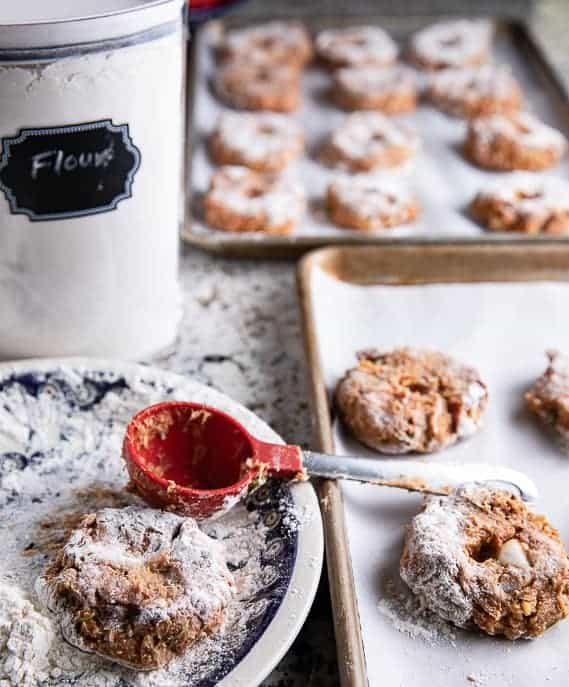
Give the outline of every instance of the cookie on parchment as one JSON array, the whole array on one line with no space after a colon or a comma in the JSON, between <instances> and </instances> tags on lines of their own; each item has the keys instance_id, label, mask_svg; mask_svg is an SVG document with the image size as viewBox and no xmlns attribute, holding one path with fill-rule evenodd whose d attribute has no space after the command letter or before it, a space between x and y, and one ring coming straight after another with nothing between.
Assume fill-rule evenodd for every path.
<instances>
[{"instance_id":1,"label":"cookie on parchment","mask_svg":"<svg viewBox=\"0 0 569 687\"><path fill-rule=\"evenodd\" d=\"M427 95L431 102L442 111L455 116L470 118L490 115L497 113L509 113L518 111L522 102L522 93L518 83L508 66L486 65L482 67L447 69L432 74L429 78L427 86Z\"/></svg>"},{"instance_id":2,"label":"cookie on parchment","mask_svg":"<svg viewBox=\"0 0 569 687\"><path fill-rule=\"evenodd\" d=\"M267 110L279 112L289 112L297 109L301 99L299 71L295 68L287 65L270 65L242 60L227 63L220 66L214 78L214 87L217 94L225 103L238 109L253 110Z\"/></svg>"},{"instance_id":3,"label":"cookie on parchment","mask_svg":"<svg viewBox=\"0 0 569 687\"><path fill-rule=\"evenodd\" d=\"M380 452L389 454L424 453L439 451L463 438L469 437L477 431L481 423L488 396L487 388L474 368L464 365L439 352L402 347L389 351L371 350L358 353L358 366L348 371L337 385L335 397L341 419L359 441Z\"/></svg>"},{"instance_id":4,"label":"cookie on parchment","mask_svg":"<svg viewBox=\"0 0 569 687\"><path fill-rule=\"evenodd\" d=\"M507 114L497 114L487 117L476 118L470 122L464 147L465 155L473 162L483 168L498 170L524 170L539 171L556 164L567 151L567 140L561 132L546 124L527 112Z\"/></svg>"},{"instance_id":5,"label":"cookie on parchment","mask_svg":"<svg viewBox=\"0 0 569 687\"><path fill-rule=\"evenodd\" d=\"M423 509L408 526L400 566L401 577L426 608L455 625L470 630L478 629L491 636L504 636L510 640L538 637L553 625L569 615L569 563L566 550L557 531L551 526L545 517L530 510L520 498L509 492L469 483L450 493L448 497L428 497Z\"/></svg>"},{"instance_id":6,"label":"cookie on parchment","mask_svg":"<svg viewBox=\"0 0 569 687\"><path fill-rule=\"evenodd\" d=\"M470 205L471 214L483 225L491 231L516 232L532 235L542 234L549 235L557 235L569 233L569 181L555 177L525 173L517 173L491 183L477 194Z\"/></svg>"},{"instance_id":7,"label":"cookie on parchment","mask_svg":"<svg viewBox=\"0 0 569 687\"><path fill-rule=\"evenodd\" d=\"M417 88L414 70L402 65L396 65L392 67L379 67L371 66L338 68L333 77L333 92L336 102L346 110L376 110L389 115L412 111L416 108L417 96Z\"/></svg>"},{"instance_id":8,"label":"cookie on parchment","mask_svg":"<svg viewBox=\"0 0 569 687\"><path fill-rule=\"evenodd\" d=\"M271 112L247 113L224 112L220 117L209 139L209 149L212 158L217 165L241 165L260 172L279 172L302 153L304 146L304 137L300 126L288 116Z\"/></svg>"},{"instance_id":9,"label":"cookie on parchment","mask_svg":"<svg viewBox=\"0 0 569 687\"><path fill-rule=\"evenodd\" d=\"M299 22L273 21L245 28L231 30L224 37L219 48L219 52L223 60L230 61L243 61L273 65L284 65L300 69L312 59L313 53L312 41L305 27Z\"/></svg>"},{"instance_id":10,"label":"cookie on parchment","mask_svg":"<svg viewBox=\"0 0 569 687\"><path fill-rule=\"evenodd\" d=\"M555 430L565 446L569 446L569 356L556 351L547 351L549 364L542 376L538 378L533 386L525 395L525 400L528 407L541 421Z\"/></svg>"},{"instance_id":11,"label":"cookie on parchment","mask_svg":"<svg viewBox=\"0 0 569 687\"><path fill-rule=\"evenodd\" d=\"M433 70L481 65L488 60L492 33L491 25L487 20L456 19L437 23L426 27L416 32L410 40L409 51L410 60L423 69Z\"/></svg>"},{"instance_id":12,"label":"cookie on parchment","mask_svg":"<svg viewBox=\"0 0 569 687\"><path fill-rule=\"evenodd\" d=\"M381 167L390 168L399 166L415 156L420 147L419 138L413 130L402 124L395 122L381 113L365 111L350 114L341 126L332 134L324 151L325 161L332 165L344 168L350 171L368 171Z\"/></svg>"},{"instance_id":13,"label":"cookie on parchment","mask_svg":"<svg viewBox=\"0 0 569 687\"><path fill-rule=\"evenodd\" d=\"M323 30L316 37L315 45L318 56L332 68L364 66L387 66L393 64L397 58L399 51L396 44L386 31L376 26L355 26L344 28Z\"/></svg>"},{"instance_id":14,"label":"cookie on parchment","mask_svg":"<svg viewBox=\"0 0 569 687\"><path fill-rule=\"evenodd\" d=\"M387 229L414 221L418 217L420 210L418 202L402 183L389 179L372 175L361 174L351 176L339 177L330 182L327 191L327 204L329 217L336 226L360 230Z\"/></svg>"},{"instance_id":15,"label":"cookie on parchment","mask_svg":"<svg viewBox=\"0 0 569 687\"><path fill-rule=\"evenodd\" d=\"M220 169L213 175L209 189L204 198L205 217L208 224L214 228L235 232L263 232L269 234L286 234L293 230L302 216L305 206L304 192L294 183L281 177L260 174L244 167L228 166Z\"/></svg>"}]
</instances>

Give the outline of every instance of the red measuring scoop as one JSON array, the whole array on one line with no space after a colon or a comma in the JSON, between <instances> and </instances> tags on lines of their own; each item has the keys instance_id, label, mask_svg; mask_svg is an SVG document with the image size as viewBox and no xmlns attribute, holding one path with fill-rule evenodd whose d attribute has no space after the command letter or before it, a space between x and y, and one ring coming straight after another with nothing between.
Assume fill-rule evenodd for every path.
<instances>
[{"instance_id":1,"label":"red measuring scoop","mask_svg":"<svg viewBox=\"0 0 569 687\"><path fill-rule=\"evenodd\" d=\"M454 487L469 482L498 482L516 490L526 500L536 499L537 491L532 481L523 474L505 467L483 464L458 464L417 461L405 458L401 460L328 455L302 450L297 446L266 443L251 436L245 428L228 414L209 406L190 402L174 401L153 405L136 414L128 425L123 445L123 454L133 487L148 504L201 519L226 511L269 476L291 479L306 479L308 475L333 479L348 479L413 491L444 494Z\"/></svg>"},{"instance_id":2,"label":"red measuring scoop","mask_svg":"<svg viewBox=\"0 0 569 687\"><path fill-rule=\"evenodd\" d=\"M133 417L127 428L123 446L123 455L134 488L149 504L173 510L198 518L204 518L227 509L244 496L254 483L271 475L291 479L302 475L303 465L302 453L299 447L265 443L252 437L245 428L229 415L217 409L200 404L174 401L156 404L143 410Z\"/></svg>"}]
</instances>

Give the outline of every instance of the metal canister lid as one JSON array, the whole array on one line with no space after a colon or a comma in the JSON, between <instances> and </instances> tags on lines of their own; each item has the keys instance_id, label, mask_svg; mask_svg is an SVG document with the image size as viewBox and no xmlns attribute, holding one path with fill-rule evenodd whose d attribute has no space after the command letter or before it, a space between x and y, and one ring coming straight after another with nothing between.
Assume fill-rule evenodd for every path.
<instances>
[{"instance_id":1,"label":"metal canister lid","mask_svg":"<svg viewBox=\"0 0 569 687\"><path fill-rule=\"evenodd\" d=\"M60 48L115 40L149 31L159 26L178 21L186 0L48 0L19 0L0 4L0 54L17 51Z\"/></svg>"}]
</instances>

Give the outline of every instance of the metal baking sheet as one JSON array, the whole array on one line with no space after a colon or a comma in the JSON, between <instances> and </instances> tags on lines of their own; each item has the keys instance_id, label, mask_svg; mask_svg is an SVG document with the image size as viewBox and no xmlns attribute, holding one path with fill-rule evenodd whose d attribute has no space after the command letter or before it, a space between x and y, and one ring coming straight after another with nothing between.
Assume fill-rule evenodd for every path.
<instances>
[{"instance_id":1,"label":"metal baking sheet","mask_svg":"<svg viewBox=\"0 0 569 687\"><path fill-rule=\"evenodd\" d=\"M423 149L414 161L399 170L385 172L407 183L416 193L423 209L422 215L415 223L398 228L368 232L337 228L327 218L323 202L328 181L336 172L318 162L316 153L320 144L345 118L346 113L331 102L328 93L330 73L313 63L303 74L303 105L293 116L304 126L308 152L285 172L299 181L307 191L308 209L298 228L289 236L271 236L260 233L231 233L210 228L203 221L201 201L214 168L207 154L207 138L224 107L211 91L211 79L216 67L211 46L223 25L214 21L203 26L194 37L190 73L190 119L191 143L189 213L183 236L190 243L214 252L230 255L265 257L295 256L315 247L332 244L431 242L548 242L550 237L530 237L485 231L467 215L466 207L478 189L499 174L481 170L466 161L458 150L465 133L465 121L444 114L427 104L421 104L416 112L394 118L414 126L423 140ZM494 20L495 32L493 55L496 62L509 64L522 86L528 108L547 122L568 133L567 98L561 83L524 26L510 21ZM368 23L382 24L404 46L406 38L417 28L434 19L384 17L367 19ZM312 31L356 21L345 18L304 20ZM546 173L565 175L569 174L569 157ZM241 19L224 22L227 28L244 25Z\"/></svg>"},{"instance_id":2,"label":"metal baking sheet","mask_svg":"<svg viewBox=\"0 0 569 687\"><path fill-rule=\"evenodd\" d=\"M540 245L528 252L523 245L426 246L422 245L327 248L308 255L299 266L299 287L313 404L316 449L378 456L347 437L334 420L330 397L338 378L355 363L355 351L371 346L390 347L405 344L440 349L478 367L490 388L490 400L482 430L473 438L425 459L437 461L496 462L525 471L535 480L541 493L537 511L546 513L569 542L569 511L564 493L569 467L566 457L550 435L523 408L522 393L545 368L545 348L569 349L569 333L560 326L569 296L569 244ZM560 623L539 640L510 642L463 631L413 615L414 601L399 579L398 565L402 547L404 526L420 509L420 496L368 485L323 483L321 490L330 578L343 686L378 685L385 687L456 687L471 684L492 687L532 687L537 684L565 687L569 678L569 622Z\"/></svg>"}]
</instances>

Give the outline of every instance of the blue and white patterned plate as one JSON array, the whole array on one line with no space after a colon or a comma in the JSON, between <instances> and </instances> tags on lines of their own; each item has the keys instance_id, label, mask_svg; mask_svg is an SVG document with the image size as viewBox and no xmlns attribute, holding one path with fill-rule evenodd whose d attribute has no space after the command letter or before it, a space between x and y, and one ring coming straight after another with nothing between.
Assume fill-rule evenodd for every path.
<instances>
[{"instance_id":1,"label":"blue and white patterned plate","mask_svg":"<svg viewBox=\"0 0 569 687\"><path fill-rule=\"evenodd\" d=\"M83 512L126 498L121 490L128 480L119 454L124 430L130 417L142 407L165 399L181 399L207 403L228 412L262 440L281 441L273 431L250 411L213 389L161 370L122 363L72 359L0 365L0 538L7 554L0 559L0 582L3 592L13 589L14 597L29 603L56 628L48 613L39 608L33 589L35 579L53 552L50 546L60 535L65 514ZM170 668L142 674L119 667L65 645L49 627L45 630L51 643L47 658L38 662L37 683L45 687L64 685L83 687L204 687L215 685L257 686L283 656L302 626L314 598L320 575L323 553L322 525L316 495L311 485L270 483L254 494L245 505L234 508L231 513L203 526L211 536L224 539L240 593L229 611L224 631L206 639ZM6 663L8 648L0 649L0 667ZM0 648L9 630L0 629Z\"/></svg>"}]
</instances>

